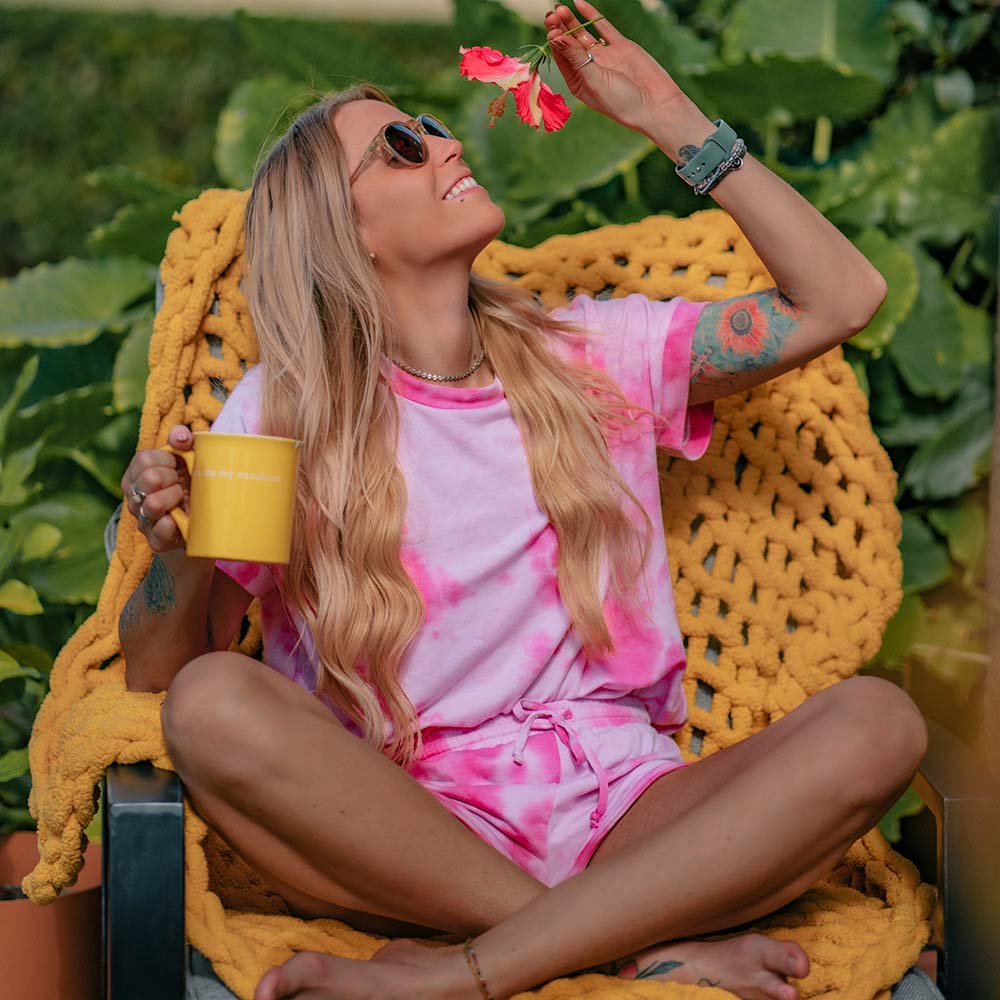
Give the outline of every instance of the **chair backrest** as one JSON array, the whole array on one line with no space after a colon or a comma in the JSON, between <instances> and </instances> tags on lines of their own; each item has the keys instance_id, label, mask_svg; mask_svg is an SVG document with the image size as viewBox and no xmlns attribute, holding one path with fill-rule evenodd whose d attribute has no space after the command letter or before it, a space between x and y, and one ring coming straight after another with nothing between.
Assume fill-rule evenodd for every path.
<instances>
[{"instance_id":1,"label":"chair backrest","mask_svg":"<svg viewBox=\"0 0 1000 1000\"><path fill-rule=\"evenodd\" d=\"M679 622L687 646L689 721L677 737L686 759L703 755L747 737L819 690L854 673L880 650L883 629L902 601L901 518L895 505L896 475L870 424L867 399L839 347L755 389L718 400L714 437L706 454L695 463L660 453L662 512ZM239 284L242 269L243 213L249 192L212 189L183 206L163 259L139 448L160 445L175 422L206 431L239 378L259 361L258 347ZM729 214L710 208L683 219L657 215L634 224L551 238L531 249L494 241L475 259L474 270L490 278L515 281L551 309L580 293L602 298L640 292L652 298L722 299L774 286L773 280ZM254 600L238 649L260 656L259 608ZM128 546L130 557L150 559L149 548ZM117 530L138 534L133 518Z\"/></svg>"}]
</instances>

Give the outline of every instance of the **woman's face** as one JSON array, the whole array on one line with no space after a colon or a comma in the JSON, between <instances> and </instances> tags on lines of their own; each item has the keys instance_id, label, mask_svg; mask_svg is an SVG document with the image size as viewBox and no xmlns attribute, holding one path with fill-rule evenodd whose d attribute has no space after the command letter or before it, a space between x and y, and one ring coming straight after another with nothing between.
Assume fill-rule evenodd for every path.
<instances>
[{"instance_id":1,"label":"woman's face","mask_svg":"<svg viewBox=\"0 0 1000 1000\"><path fill-rule=\"evenodd\" d=\"M402 269L425 266L450 257L468 267L477 254L504 228L504 215L483 187L476 187L446 201L445 196L457 180L471 172L462 159L463 147L460 140L422 134L429 155L425 163L414 168L403 164L382 149L372 154L351 186L364 243L376 256L379 266ZM409 115L382 101L365 99L351 102L339 108L334 123L346 152L349 175L356 170L367 147L382 126L390 122L407 122Z\"/></svg>"}]
</instances>

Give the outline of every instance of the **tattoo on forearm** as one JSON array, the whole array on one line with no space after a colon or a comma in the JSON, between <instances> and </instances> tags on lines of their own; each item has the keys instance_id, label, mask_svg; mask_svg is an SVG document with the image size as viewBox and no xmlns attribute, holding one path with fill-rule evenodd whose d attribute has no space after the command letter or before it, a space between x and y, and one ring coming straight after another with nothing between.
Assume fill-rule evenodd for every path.
<instances>
[{"instance_id":1,"label":"tattoo on forearm","mask_svg":"<svg viewBox=\"0 0 1000 1000\"><path fill-rule=\"evenodd\" d=\"M679 154L685 162L690 160L697 152L699 147L694 145L687 144L679 148Z\"/></svg>"},{"instance_id":2,"label":"tattoo on forearm","mask_svg":"<svg viewBox=\"0 0 1000 1000\"><path fill-rule=\"evenodd\" d=\"M155 614L165 614L176 604L174 581L165 564L154 554L149 571L143 582L143 591L147 608Z\"/></svg>"},{"instance_id":3,"label":"tattoo on forearm","mask_svg":"<svg viewBox=\"0 0 1000 1000\"><path fill-rule=\"evenodd\" d=\"M135 626L139 619L140 615L139 608L138 589L131 594L121 613L119 620L119 633L127 630Z\"/></svg>"},{"instance_id":4,"label":"tattoo on forearm","mask_svg":"<svg viewBox=\"0 0 1000 1000\"><path fill-rule=\"evenodd\" d=\"M735 387L741 374L776 364L785 343L798 327L802 317L800 311L781 289L773 288L732 299L710 303L702 311L696 323L692 345L691 382Z\"/></svg>"}]
</instances>

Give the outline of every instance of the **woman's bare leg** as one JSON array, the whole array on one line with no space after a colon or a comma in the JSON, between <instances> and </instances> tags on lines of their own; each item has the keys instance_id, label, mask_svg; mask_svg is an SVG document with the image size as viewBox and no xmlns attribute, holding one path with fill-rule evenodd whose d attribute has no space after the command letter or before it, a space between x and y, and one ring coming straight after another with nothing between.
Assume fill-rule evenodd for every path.
<instances>
[{"instance_id":1,"label":"woman's bare leg","mask_svg":"<svg viewBox=\"0 0 1000 1000\"><path fill-rule=\"evenodd\" d=\"M547 887L469 830L409 774L349 732L316 697L261 662L234 652L215 652L194 659L182 669L169 688L162 713L165 740L173 762L198 813L303 916L334 916L365 932L388 935L475 934L502 921Z\"/></svg>"},{"instance_id":2,"label":"woman's bare leg","mask_svg":"<svg viewBox=\"0 0 1000 1000\"><path fill-rule=\"evenodd\" d=\"M820 693L760 734L653 783L677 791L675 808L662 796L651 808L667 825L648 829L630 843L619 838L590 868L535 897L518 912L476 939L475 947L492 993L498 1000L557 977L700 934L729 930L770 912L800 895L839 861L847 847L875 824L912 776L926 747L926 727L909 698L895 686L875 678L856 678ZM349 998L355 982L360 996L377 981L381 997L477 998L478 994L460 947L436 950L417 972L419 946L394 942L368 964L303 952L262 980L255 1000L278 998L291 981L336 984L336 991L316 995Z\"/></svg>"}]
</instances>

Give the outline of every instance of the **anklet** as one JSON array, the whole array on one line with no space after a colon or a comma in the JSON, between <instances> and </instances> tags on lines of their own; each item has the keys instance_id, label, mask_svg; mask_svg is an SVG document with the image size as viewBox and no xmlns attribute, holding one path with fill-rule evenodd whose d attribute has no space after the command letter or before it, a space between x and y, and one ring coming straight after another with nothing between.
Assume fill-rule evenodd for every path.
<instances>
[{"instance_id":1,"label":"anklet","mask_svg":"<svg viewBox=\"0 0 1000 1000\"><path fill-rule=\"evenodd\" d=\"M485 1000L493 1000L480 970L479 965L472 946L472 939L470 936L465 942L464 949L466 960L477 980L481 992Z\"/></svg>"}]
</instances>

